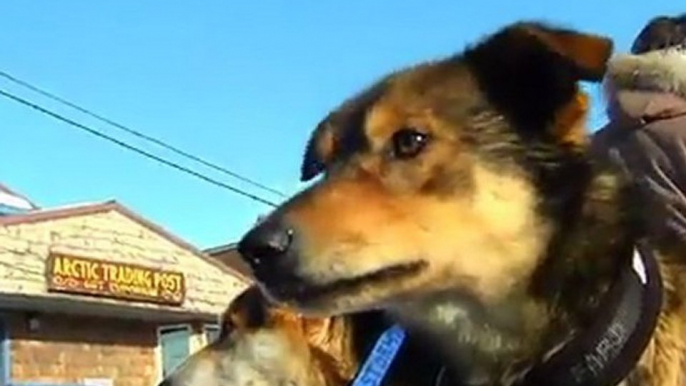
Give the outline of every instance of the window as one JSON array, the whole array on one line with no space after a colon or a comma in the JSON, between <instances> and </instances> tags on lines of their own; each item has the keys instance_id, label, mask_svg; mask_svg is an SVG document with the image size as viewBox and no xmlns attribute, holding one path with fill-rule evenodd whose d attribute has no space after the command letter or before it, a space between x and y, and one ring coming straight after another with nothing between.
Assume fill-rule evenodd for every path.
<instances>
[{"instance_id":1,"label":"window","mask_svg":"<svg viewBox=\"0 0 686 386\"><path fill-rule=\"evenodd\" d=\"M209 344L217 340L220 334L220 328L218 325L214 324L208 324L204 326L204 332L206 344Z\"/></svg>"},{"instance_id":2,"label":"window","mask_svg":"<svg viewBox=\"0 0 686 386\"><path fill-rule=\"evenodd\" d=\"M160 327L158 333L158 342L161 354L162 376L165 377L172 373L175 369L185 361L190 354L190 342L191 330L189 325L180 325L178 326L168 326Z\"/></svg>"},{"instance_id":3,"label":"window","mask_svg":"<svg viewBox=\"0 0 686 386\"><path fill-rule=\"evenodd\" d=\"M9 385L10 381L10 374L9 351L9 338L6 326L3 320L0 317L0 386L5 386Z\"/></svg>"}]
</instances>

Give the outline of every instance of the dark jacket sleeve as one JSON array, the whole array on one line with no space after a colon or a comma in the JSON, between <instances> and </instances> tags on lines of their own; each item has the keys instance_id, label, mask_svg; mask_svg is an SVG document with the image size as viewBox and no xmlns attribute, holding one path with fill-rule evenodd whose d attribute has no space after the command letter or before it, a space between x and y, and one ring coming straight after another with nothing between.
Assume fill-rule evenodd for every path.
<instances>
[{"instance_id":1,"label":"dark jacket sleeve","mask_svg":"<svg viewBox=\"0 0 686 386\"><path fill-rule=\"evenodd\" d=\"M648 129L640 132L638 140L647 143L642 145L646 150L645 166L637 172L642 189L658 201L655 205L662 206L657 209L664 213L663 225L686 242L686 121L680 120L683 127L670 127L653 130ZM655 222L660 222L660 219L655 219Z\"/></svg>"},{"instance_id":2,"label":"dark jacket sleeve","mask_svg":"<svg viewBox=\"0 0 686 386\"><path fill-rule=\"evenodd\" d=\"M609 138L606 131L594 137L593 150L596 156L604 157L620 165L638 185L650 208L648 221L653 231L660 233L667 231L686 241L686 119L680 118L655 122L640 128L622 130L622 134Z\"/></svg>"}]
</instances>

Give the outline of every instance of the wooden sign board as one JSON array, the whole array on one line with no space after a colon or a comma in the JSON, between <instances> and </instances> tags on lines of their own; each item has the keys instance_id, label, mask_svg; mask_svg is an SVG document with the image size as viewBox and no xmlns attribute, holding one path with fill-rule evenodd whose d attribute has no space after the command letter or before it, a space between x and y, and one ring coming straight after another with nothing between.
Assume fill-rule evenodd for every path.
<instances>
[{"instance_id":1,"label":"wooden sign board","mask_svg":"<svg viewBox=\"0 0 686 386\"><path fill-rule=\"evenodd\" d=\"M138 265L62 255L58 254L51 254L48 258L46 276L48 291L106 297L118 299L148 302L169 305L181 305L185 297L186 288L184 274L176 272L154 269Z\"/></svg>"}]
</instances>

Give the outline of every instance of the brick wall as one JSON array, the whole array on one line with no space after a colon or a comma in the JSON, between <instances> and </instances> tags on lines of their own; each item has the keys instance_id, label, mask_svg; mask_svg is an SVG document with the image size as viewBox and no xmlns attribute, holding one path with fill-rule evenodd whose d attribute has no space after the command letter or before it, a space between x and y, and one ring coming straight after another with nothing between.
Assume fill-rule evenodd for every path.
<instances>
[{"instance_id":1,"label":"brick wall","mask_svg":"<svg viewBox=\"0 0 686 386\"><path fill-rule=\"evenodd\" d=\"M28 331L27 315L22 313L13 313L6 317L11 341L11 377L14 382L34 382L64 384L81 382L83 378L112 378L115 386L153 386L157 380L158 370L156 325L139 321L106 319L60 315L40 315L40 328L36 331Z\"/></svg>"}]
</instances>

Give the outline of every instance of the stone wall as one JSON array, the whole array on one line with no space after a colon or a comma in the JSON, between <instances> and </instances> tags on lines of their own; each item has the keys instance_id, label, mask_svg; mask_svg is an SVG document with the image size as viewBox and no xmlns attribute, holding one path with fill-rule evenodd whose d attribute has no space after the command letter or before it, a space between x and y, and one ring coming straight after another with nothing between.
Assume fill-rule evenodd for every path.
<instances>
[{"instance_id":1,"label":"stone wall","mask_svg":"<svg viewBox=\"0 0 686 386\"><path fill-rule=\"evenodd\" d=\"M95 302L101 304L115 304L149 310L160 309L219 315L231 300L247 286L247 281L237 273L228 271L210 257L176 241L162 231L158 231L146 221L116 203L93 205L91 211L87 205L77 214L50 219L50 213L38 213L0 219L0 293L31 295L39 297L68 298L83 302ZM100 259L114 262L131 263L164 270L171 270L184 273L187 291L184 303L181 307L170 307L147 303L49 293L45 280L46 260L51 252L78 257ZM42 216L37 222L30 219Z\"/></svg>"}]
</instances>

